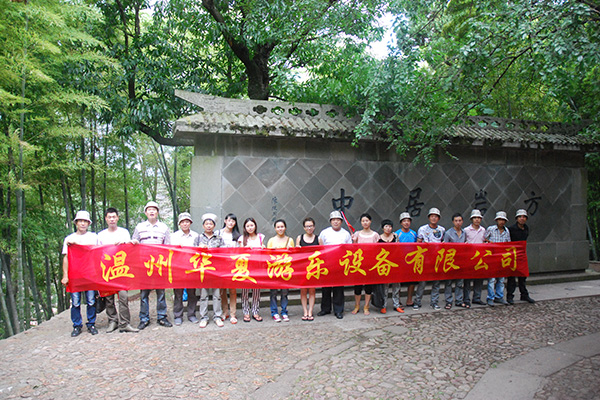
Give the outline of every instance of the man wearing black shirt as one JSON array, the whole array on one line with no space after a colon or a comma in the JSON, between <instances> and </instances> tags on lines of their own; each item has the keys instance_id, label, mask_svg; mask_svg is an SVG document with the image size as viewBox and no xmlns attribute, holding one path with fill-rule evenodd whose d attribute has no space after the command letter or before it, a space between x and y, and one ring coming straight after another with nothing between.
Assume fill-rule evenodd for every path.
<instances>
[{"instance_id":1,"label":"man wearing black shirt","mask_svg":"<svg viewBox=\"0 0 600 400\"><path fill-rule=\"evenodd\" d=\"M513 225L508 227L512 241L526 241L529 234L529 229L527 224L526 224L528 217L527 211L523 209L519 209L516 213L516 223ZM520 298L522 301L526 301L530 303L536 303L529 295L526 285L526 277L518 277L518 283L520 294ZM512 305L514 302L514 294L516 287L516 277L508 277L507 284L507 302Z\"/></svg>"}]
</instances>

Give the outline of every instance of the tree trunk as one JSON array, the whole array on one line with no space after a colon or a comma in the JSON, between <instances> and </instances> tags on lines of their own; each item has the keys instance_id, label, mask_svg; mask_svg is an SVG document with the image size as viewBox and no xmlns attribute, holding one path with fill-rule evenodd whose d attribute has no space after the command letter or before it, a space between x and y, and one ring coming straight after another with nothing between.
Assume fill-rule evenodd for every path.
<instances>
[{"instance_id":1,"label":"tree trunk","mask_svg":"<svg viewBox=\"0 0 600 400\"><path fill-rule=\"evenodd\" d=\"M60 275L57 276L55 269L53 267L52 272L52 281L54 282L55 288L57 295L57 309L59 314L66 309L67 305L65 296L65 292L63 286L61 282ZM63 257L60 253L59 258L58 266L62 266Z\"/></svg>"},{"instance_id":2,"label":"tree trunk","mask_svg":"<svg viewBox=\"0 0 600 400\"><path fill-rule=\"evenodd\" d=\"M128 202L127 179L127 172L126 174L127 169L125 151L125 143L124 138L121 138L122 150L123 177L124 198L125 206L125 225L127 230L129 230L129 208Z\"/></svg>"},{"instance_id":3,"label":"tree trunk","mask_svg":"<svg viewBox=\"0 0 600 400\"><path fill-rule=\"evenodd\" d=\"M103 211L102 213L103 217L108 207L107 202L107 163L108 133L108 123L106 126L106 134L103 139L104 144L103 171ZM102 218L102 224L103 228L107 228L104 218Z\"/></svg>"},{"instance_id":4,"label":"tree trunk","mask_svg":"<svg viewBox=\"0 0 600 400\"><path fill-rule=\"evenodd\" d=\"M30 288L34 304L34 307L36 318L38 325L42 323L43 321L42 315L40 307L40 298L38 297L39 291L38 289L32 262L31 253L31 248L28 248L25 246L27 256L27 260L28 268L30 279Z\"/></svg>"},{"instance_id":5,"label":"tree trunk","mask_svg":"<svg viewBox=\"0 0 600 400\"><path fill-rule=\"evenodd\" d=\"M81 139L81 149L80 154L81 158L82 166L80 173L80 189L81 205L80 210L87 210L87 182L85 162L86 162L85 145L85 139L83 136Z\"/></svg>"},{"instance_id":6,"label":"tree trunk","mask_svg":"<svg viewBox=\"0 0 600 400\"><path fill-rule=\"evenodd\" d=\"M96 183L95 164L95 136L92 136L90 150L91 186L90 191L91 189L90 197L91 195L91 208L92 230L94 232L98 232L97 227L97 221L96 198L96 194L95 187Z\"/></svg>"},{"instance_id":7,"label":"tree trunk","mask_svg":"<svg viewBox=\"0 0 600 400\"><path fill-rule=\"evenodd\" d=\"M46 320L49 320L52 316L51 284L51 278L50 264L48 255L49 251L49 247L47 241L44 241L44 251L45 273L45 304ZM44 205L43 191L41 185L38 186L39 191L40 203L41 209L44 209L45 203Z\"/></svg>"},{"instance_id":8,"label":"tree trunk","mask_svg":"<svg viewBox=\"0 0 600 400\"><path fill-rule=\"evenodd\" d=\"M8 307L11 317L10 322L12 323L12 327L15 334L21 332L18 315L14 290L10 268L10 259L9 255L5 253L0 250L0 258L1 256L3 261L1 264L2 269L5 277L6 278Z\"/></svg>"},{"instance_id":9,"label":"tree trunk","mask_svg":"<svg viewBox=\"0 0 600 400\"><path fill-rule=\"evenodd\" d=\"M61 185L64 204L65 210L65 228L67 228L68 229L71 223L69 201L69 197L67 191L67 187L66 183L65 174L61 172Z\"/></svg>"},{"instance_id":10,"label":"tree trunk","mask_svg":"<svg viewBox=\"0 0 600 400\"><path fill-rule=\"evenodd\" d=\"M177 147L174 150L173 183L173 192L172 196L173 200L173 215L174 227L174 231L177 231L179 225L177 224L179 212L180 212L179 207L177 195Z\"/></svg>"},{"instance_id":11,"label":"tree trunk","mask_svg":"<svg viewBox=\"0 0 600 400\"><path fill-rule=\"evenodd\" d=\"M0 306L6 328L6 333L10 336L14 335L14 332L11 321L11 318L4 294L2 283L3 257L0 256Z\"/></svg>"}]
</instances>

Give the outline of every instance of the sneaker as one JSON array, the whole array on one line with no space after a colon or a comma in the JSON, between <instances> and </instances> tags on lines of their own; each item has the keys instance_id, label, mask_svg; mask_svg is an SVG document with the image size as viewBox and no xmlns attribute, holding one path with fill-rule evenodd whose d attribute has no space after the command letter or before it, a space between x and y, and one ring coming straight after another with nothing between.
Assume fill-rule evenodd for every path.
<instances>
[{"instance_id":1,"label":"sneaker","mask_svg":"<svg viewBox=\"0 0 600 400\"><path fill-rule=\"evenodd\" d=\"M71 333L71 337L75 337L80 335L81 334L82 326L77 326L75 327L74 327L72 332Z\"/></svg>"},{"instance_id":2,"label":"sneaker","mask_svg":"<svg viewBox=\"0 0 600 400\"><path fill-rule=\"evenodd\" d=\"M420 305L419 305L416 303L414 303L413 306L413 310L415 310L415 311L420 309Z\"/></svg>"},{"instance_id":3,"label":"sneaker","mask_svg":"<svg viewBox=\"0 0 600 400\"><path fill-rule=\"evenodd\" d=\"M222 319L220 318L215 318L214 320L215 324L219 327L223 327L224 325L224 323Z\"/></svg>"},{"instance_id":4,"label":"sneaker","mask_svg":"<svg viewBox=\"0 0 600 400\"><path fill-rule=\"evenodd\" d=\"M287 314L283 314L282 317L283 322L289 322L289 318Z\"/></svg>"},{"instance_id":5,"label":"sneaker","mask_svg":"<svg viewBox=\"0 0 600 400\"><path fill-rule=\"evenodd\" d=\"M146 328L146 327L150 325L150 321L149 320L147 321L140 321L139 325L138 326L138 330L142 330Z\"/></svg>"},{"instance_id":6,"label":"sneaker","mask_svg":"<svg viewBox=\"0 0 600 400\"><path fill-rule=\"evenodd\" d=\"M505 305L508 305L508 301L507 303L503 298L496 298L495 297L494 302L497 303Z\"/></svg>"},{"instance_id":7,"label":"sneaker","mask_svg":"<svg viewBox=\"0 0 600 400\"><path fill-rule=\"evenodd\" d=\"M183 320L182 319L182 318L177 317L179 318L174 318L174 325L178 326L182 325Z\"/></svg>"},{"instance_id":8,"label":"sneaker","mask_svg":"<svg viewBox=\"0 0 600 400\"><path fill-rule=\"evenodd\" d=\"M202 328L203 328L207 327L208 323L208 320L204 319L202 319L199 324L199 327Z\"/></svg>"},{"instance_id":9,"label":"sneaker","mask_svg":"<svg viewBox=\"0 0 600 400\"><path fill-rule=\"evenodd\" d=\"M96 327L94 326L96 325L91 325L87 327L88 331L93 335L97 335L98 333L98 331Z\"/></svg>"},{"instance_id":10,"label":"sneaker","mask_svg":"<svg viewBox=\"0 0 600 400\"><path fill-rule=\"evenodd\" d=\"M385 307L383 309L382 307L380 311L382 314L386 314L387 310Z\"/></svg>"},{"instance_id":11,"label":"sneaker","mask_svg":"<svg viewBox=\"0 0 600 400\"><path fill-rule=\"evenodd\" d=\"M396 310L396 311L400 313L404 313L404 309L402 307L398 307L394 309Z\"/></svg>"},{"instance_id":12,"label":"sneaker","mask_svg":"<svg viewBox=\"0 0 600 400\"><path fill-rule=\"evenodd\" d=\"M433 304L432 303L431 308L435 310L439 310L441 309L439 305L437 304Z\"/></svg>"},{"instance_id":13,"label":"sneaker","mask_svg":"<svg viewBox=\"0 0 600 400\"><path fill-rule=\"evenodd\" d=\"M281 322L281 318L279 314L274 314L272 317L275 322Z\"/></svg>"},{"instance_id":14,"label":"sneaker","mask_svg":"<svg viewBox=\"0 0 600 400\"><path fill-rule=\"evenodd\" d=\"M188 319L191 323L195 324L199 322L198 318L195 316L193 315L188 318Z\"/></svg>"},{"instance_id":15,"label":"sneaker","mask_svg":"<svg viewBox=\"0 0 600 400\"><path fill-rule=\"evenodd\" d=\"M487 300L487 305L491 307L494 307L495 305L493 301L494 300Z\"/></svg>"}]
</instances>

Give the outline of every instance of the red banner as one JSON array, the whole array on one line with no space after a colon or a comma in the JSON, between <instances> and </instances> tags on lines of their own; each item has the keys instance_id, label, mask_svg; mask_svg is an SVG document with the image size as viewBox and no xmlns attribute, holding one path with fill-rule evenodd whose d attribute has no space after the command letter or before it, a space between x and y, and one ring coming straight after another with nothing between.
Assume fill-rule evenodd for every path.
<instances>
[{"instance_id":1,"label":"red banner","mask_svg":"<svg viewBox=\"0 0 600 400\"><path fill-rule=\"evenodd\" d=\"M93 246L70 245L68 250L69 272L68 292L90 290L109 291L166 288L283 288L345 286L365 284L517 276L529 276L525 242L505 243L472 244L452 243L400 243L354 244L330 246L317 246L287 249L207 248L136 244Z\"/></svg>"}]
</instances>

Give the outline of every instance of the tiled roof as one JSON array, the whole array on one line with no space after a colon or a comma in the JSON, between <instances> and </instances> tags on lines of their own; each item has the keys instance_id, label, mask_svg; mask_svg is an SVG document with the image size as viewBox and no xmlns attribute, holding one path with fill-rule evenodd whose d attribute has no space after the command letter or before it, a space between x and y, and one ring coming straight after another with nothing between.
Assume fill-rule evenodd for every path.
<instances>
[{"instance_id":1,"label":"tiled roof","mask_svg":"<svg viewBox=\"0 0 600 400\"><path fill-rule=\"evenodd\" d=\"M521 144L550 144L562 146L578 146L599 144L588 137L579 134L579 131L587 125L585 124L570 124L508 119L485 117L469 117L465 123L452 129L448 137L459 139L468 139L478 141L494 141L506 143Z\"/></svg>"},{"instance_id":2,"label":"tiled roof","mask_svg":"<svg viewBox=\"0 0 600 400\"><path fill-rule=\"evenodd\" d=\"M342 107L305 103L290 103L252 100L227 99L219 97L181 91L176 91L177 96L203 108L203 112L182 118L176 121L174 132L175 137L186 137L200 133L208 133L277 136L320 137L337 137L344 138L351 137L356 126L359 121L355 118L347 118Z\"/></svg>"},{"instance_id":3,"label":"tiled roof","mask_svg":"<svg viewBox=\"0 0 600 400\"><path fill-rule=\"evenodd\" d=\"M359 118L348 118L342 108L335 106L306 103L292 103L250 100L230 99L182 91L176 91L177 96L202 108L202 112L177 120L174 129L174 137L191 139L198 134L215 133L221 134L337 138L354 139L354 130L359 122ZM507 146L526 146L551 145L557 148L578 150L581 146L598 146L598 142L577 133L586 125L581 125L483 117L469 117L463 124L448 130L447 138L457 141L466 141L474 145L481 145L491 142L499 142Z\"/></svg>"}]
</instances>

